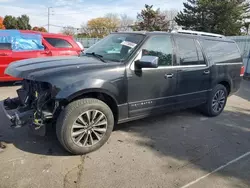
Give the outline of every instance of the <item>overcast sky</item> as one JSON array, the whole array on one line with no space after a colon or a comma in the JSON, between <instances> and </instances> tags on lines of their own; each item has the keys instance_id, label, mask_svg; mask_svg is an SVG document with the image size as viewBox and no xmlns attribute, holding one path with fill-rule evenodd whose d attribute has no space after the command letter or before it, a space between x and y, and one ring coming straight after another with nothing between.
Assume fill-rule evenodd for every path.
<instances>
[{"instance_id":1,"label":"overcast sky","mask_svg":"<svg viewBox=\"0 0 250 188\"><path fill-rule=\"evenodd\" d=\"M47 7L53 7L51 10L52 16L51 14L50 24L55 26L50 26L50 32L59 32L61 28L56 26L65 26L69 25L78 28L84 23L86 23L89 19L103 16L108 13L126 14L135 19L138 12L143 8L145 4L154 5L155 8L160 8L161 10L170 9L176 9L180 10L183 6L182 4L183 0L0 0L0 16L4 17L5 15L9 15L18 16L22 14L27 14L30 18L30 22L32 26L44 26L47 28L48 19L47 12Z\"/></svg>"}]
</instances>

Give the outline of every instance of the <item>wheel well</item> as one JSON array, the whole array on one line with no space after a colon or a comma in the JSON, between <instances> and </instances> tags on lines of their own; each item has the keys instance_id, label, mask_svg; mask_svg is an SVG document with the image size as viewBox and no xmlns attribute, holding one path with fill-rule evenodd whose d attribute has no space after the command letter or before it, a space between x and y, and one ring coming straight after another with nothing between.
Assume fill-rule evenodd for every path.
<instances>
[{"instance_id":1,"label":"wheel well","mask_svg":"<svg viewBox=\"0 0 250 188\"><path fill-rule=\"evenodd\" d=\"M70 102L84 98L95 98L100 100L107 104L110 108L113 113L115 122L119 121L118 120L118 107L116 102L112 97L107 94L99 92L89 92L91 93L86 93L75 98L74 98L70 101L68 102Z\"/></svg>"},{"instance_id":2,"label":"wheel well","mask_svg":"<svg viewBox=\"0 0 250 188\"><path fill-rule=\"evenodd\" d=\"M226 81L222 81L218 84L220 84L226 87L228 94L229 95L231 91L230 84Z\"/></svg>"}]
</instances>

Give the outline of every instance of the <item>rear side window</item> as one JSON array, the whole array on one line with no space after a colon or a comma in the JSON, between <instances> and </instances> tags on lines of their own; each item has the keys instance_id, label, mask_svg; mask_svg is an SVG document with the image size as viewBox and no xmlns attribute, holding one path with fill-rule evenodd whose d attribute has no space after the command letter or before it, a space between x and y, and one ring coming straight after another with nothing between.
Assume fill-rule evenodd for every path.
<instances>
[{"instance_id":1,"label":"rear side window","mask_svg":"<svg viewBox=\"0 0 250 188\"><path fill-rule=\"evenodd\" d=\"M222 41L208 40L202 40L202 46L204 47L208 60L213 63L226 63L241 62L241 55L238 49L236 44L233 42Z\"/></svg>"},{"instance_id":2,"label":"rear side window","mask_svg":"<svg viewBox=\"0 0 250 188\"><path fill-rule=\"evenodd\" d=\"M46 41L52 46L56 48L72 48L72 45L67 41L63 39L55 38L45 38Z\"/></svg>"},{"instance_id":3,"label":"rear side window","mask_svg":"<svg viewBox=\"0 0 250 188\"><path fill-rule=\"evenodd\" d=\"M12 48L12 44L10 43L0 43L0 50L11 50Z\"/></svg>"},{"instance_id":4,"label":"rear side window","mask_svg":"<svg viewBox=\"0 0 250 188\"><path fill-rule=\"evenodd\" d=\"M181 66L194 65L200 65L205 64L205 63L200 46L199 45L195 40L191 38L177 37L175 39L178 51L179 61Z\"/></svg>"}]
</instances>

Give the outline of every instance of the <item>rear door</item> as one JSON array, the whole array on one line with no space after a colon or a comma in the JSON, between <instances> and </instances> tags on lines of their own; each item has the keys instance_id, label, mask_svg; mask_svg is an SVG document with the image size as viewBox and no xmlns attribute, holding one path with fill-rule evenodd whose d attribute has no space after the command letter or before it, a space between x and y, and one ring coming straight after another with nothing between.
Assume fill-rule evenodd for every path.
<instances>
[{"instance_id":1,"label":"rear door","mask_svg":"<svg viewBox=\"0 0 250 188\"><path fill-rule=\"evenodd\" d=\"M0 43L0 81L4 81L8 80L8 79L6 75L4 75L4 72L7 66L11 63L12 59L12 54L11 43Z\"/></svg>"},{"instance_id":2,"label":"rear door","mask_svg":"<svg viewBox=\"0 0 250 188\"><path fill-rule=\"evenodd\" d=\"M175 42L178 53L177 54L177 95L178 95L177 99L178 103L181 107L185 107L192 106L199 104L206 101L207 95L211 85L211 80L210 67L207 63L200 44L196 39L185 37L179 36L175 36Z\"/></svg>"},{"instance_id":3,"label":"rear door","mask_svg":"<svg viewBox=\"0 0 250 188\"><path fill-rule=\"evenodd\" d=\"M79 54L80 50L80 48L79 47L79 52L74 48L73 44L71 44L69 40L63 38L51 37L44 37L44 38L48 43L50 45L50 49L52 54L52 56L77 56Z\"/></svg>"}]
</instances>

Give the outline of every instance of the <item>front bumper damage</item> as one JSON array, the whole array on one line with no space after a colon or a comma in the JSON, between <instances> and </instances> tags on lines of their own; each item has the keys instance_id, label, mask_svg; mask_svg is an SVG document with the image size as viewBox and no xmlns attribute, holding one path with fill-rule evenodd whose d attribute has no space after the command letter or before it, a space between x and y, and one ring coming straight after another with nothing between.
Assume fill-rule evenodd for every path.
<instances>
[{"instance_id":1,"label":"front bumper damage","mask_svg":"<svg viewBox=\"0 0 250 188\"><path fill-rule=\"evenodd\" d=\"M13 109L9 109L7 105L6 107L6 100L12 100L10 99L6 99L2 104L3 111L4 113L11 123L11 126L17 128L22 127L28 124L32 124L33 120L33 116L35 112L35 110L33 109L28 109L24 107Z\"/></svg>"},{"instance_id":2,"label":"front bumper damage","mask_svg":"<svg viewBox=\"0 0 250 188\"><path fill-rule=\"evenodd\" d=\"M52 99L52 88L49 84L45 83L30 81L24 80L21 88L17 90L18 97L12 99L8 98L4 100L1 104L4 113L11 123L11 127L16 128L22 127L26 125L30 126L35 130L39 129L47 124L52 121L59 106L59 103Z\"/></svg>"}]
</instances>

